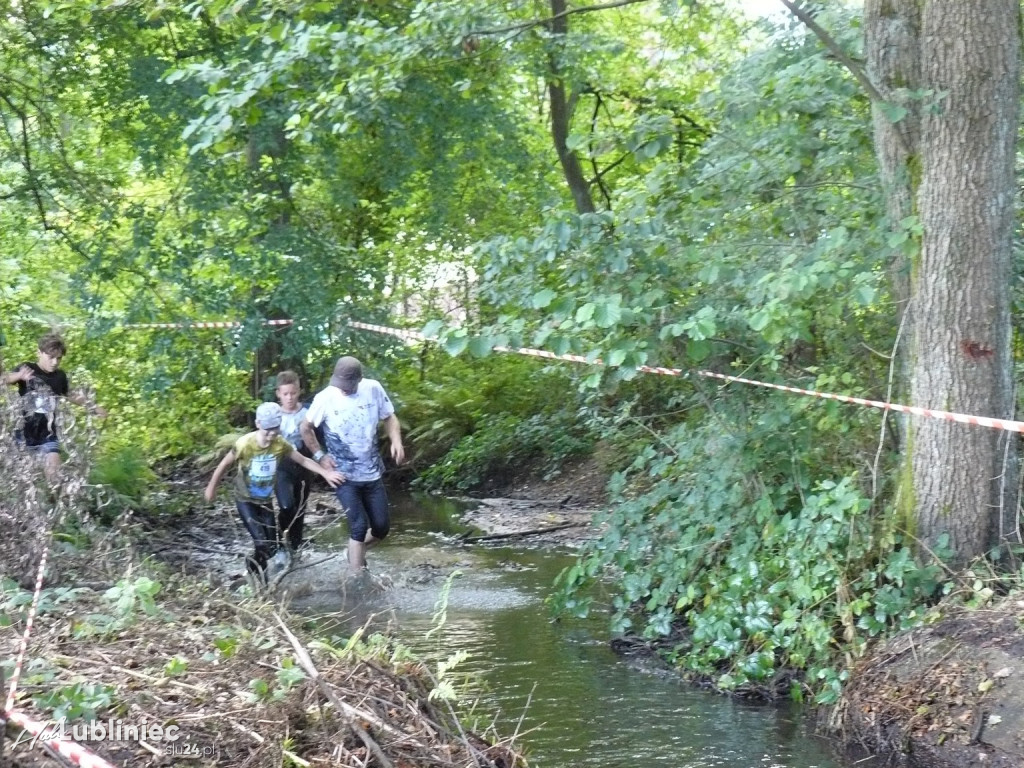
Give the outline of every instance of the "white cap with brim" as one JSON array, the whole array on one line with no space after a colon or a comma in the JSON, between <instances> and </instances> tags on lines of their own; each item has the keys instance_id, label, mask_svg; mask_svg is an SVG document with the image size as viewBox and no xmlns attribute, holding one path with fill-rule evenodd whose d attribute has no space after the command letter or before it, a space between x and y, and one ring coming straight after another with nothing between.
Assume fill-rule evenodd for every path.
<instances>
[{"instance_id":1,"label":"white cap with brim","mask_svg":"<svg viewBox=\"0 0 1024 768\"><path fill-rule=\"evenodd\" d=\"M269 402L264 402L256 409L255 420L258 427L262 429L272 429L280 427L282 420L282 412L280 407L277 403Z\"/></svg>"}]
</instances>

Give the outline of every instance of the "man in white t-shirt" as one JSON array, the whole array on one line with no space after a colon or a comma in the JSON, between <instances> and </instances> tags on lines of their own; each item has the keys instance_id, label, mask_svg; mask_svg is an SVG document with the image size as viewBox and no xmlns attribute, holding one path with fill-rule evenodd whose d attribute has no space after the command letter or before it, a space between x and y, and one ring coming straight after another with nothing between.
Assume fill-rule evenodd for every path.
<instances>
[{"instance_id":1,"label":"man in white t-shirt","mask_svg":"<svg viewBox=\"0 0 1024 768\"><path fill-rule=\"evenodd\" d=\"M378 381L363 378L361 365L357 358L346 356L337 361L329 386L316 395L300 427L303 441L321 467L337 469L346 479L335 491L348 519L350 532L348 556L350 570L358 571L366 566L365 549L385 537L390 529L387 494L382 479L384 467L378 448L379 423L383 422L390 441L391 455L397 465L405 460L399 422L390 399ZM320 444L314 430L322 424L326 450Z\"/></svg>"}]
</instances>

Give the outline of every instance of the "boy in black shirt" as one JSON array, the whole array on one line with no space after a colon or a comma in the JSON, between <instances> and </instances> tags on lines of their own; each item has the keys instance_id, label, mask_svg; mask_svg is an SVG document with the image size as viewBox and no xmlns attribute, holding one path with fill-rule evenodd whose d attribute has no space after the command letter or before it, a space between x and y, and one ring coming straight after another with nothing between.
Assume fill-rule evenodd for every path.
<instances>
[{"instance_id":1,"label":"boy in black shirt","mask_svg":"<svg viewBox=\"0 0 1024 768\"><path fill-rule=\"evenodd\" d=\"M55 334L47 334L38 341L37 363L26 362L3 377L9 385L17 384L22 401L23 421L21 440L26 449L44 457L46 475L50 480L54 479L60 464L59 445L56 421L58 398L65 397L79 405L88 405L82 393L70 393L67 374L58 367L67 350L63 340ZM106 415L104 410L97 407L95 412L102 417Z\"/></svg>"}]
</instances>

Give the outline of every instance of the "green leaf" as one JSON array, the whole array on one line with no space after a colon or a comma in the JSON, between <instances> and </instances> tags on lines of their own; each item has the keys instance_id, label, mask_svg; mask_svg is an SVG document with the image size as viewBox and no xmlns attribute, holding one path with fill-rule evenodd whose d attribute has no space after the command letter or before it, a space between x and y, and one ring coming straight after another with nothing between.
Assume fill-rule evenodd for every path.
<instances>
[{"instance_id":1,"label":"green leaf","mask_svg":"<svg viewBox=\"0 0 1024 768\"><path fill-rule=\"evenodd\" d=\"M562 221L557 224L556 229L556 233L558 240L559 249L564 250L567 248L571 239L572 229L570 225L566 222Z\"/></svg>"},{"instance_id":2,"label":"green leaf","mask_svg":"<svg viewBox=\"0 0 1024 768\"><path fill-rule=\"evenodd\" d=\"M687 342L686 352L689 359L694 362L699 362L707 358L710 354L712 350L711 343L705 340L692 340Z\"/></svg>"},{"instance_id":3,"label":"green leaf","mask_svg":"<svg viewBox=\"0 0 1024 768\"><path fill-rule=\"evenodd\" d=\"M565 147L571 151L574 151L586 145L587 141L587 137L585 135L577 134L570 134L565 141Z\"/></svg>"},{"instance_id":4,"label":"green leaf","mask_svg":"<svg viewBox=\"0 0 1024 768\"><path fill-rule=\"evenodd\" d=\"M432 339L436 339L444 325L443 321L437 320L433 320L424 325L420 333L425 337Z\"/></svg>"},{"instance_id":5,"label":"green leaf","mask_svg":"<svg viewBox=\"0 0 1024 768\"><path fill-rule=\"evenodd\" d=\"M474 336L469 343L469 349L471 354L476 357L485 357L492 353L493 345L492 340L490 336Z\"/></svg>"},{"instance_id":6,"label":"green leaf","mask_svg":"<svg viewBox=\"0 0 1024 768\"><path fill-rule=\"evenodd\" d=\"M661 152L662 148L660 142L656 141L649 141L640 148L639 154L643 157L650 159L656 157Z\"/></svg>"},{"instance_id":7,"label":"green leaf","mask_svg":"<svg viewBox=\"0 0 1024 768\"><path fill-rule=\"evenodd\" d=\"M287 31L287 25L283 22L276 24L268 30L267 35L271 41L280 41L285 38Z\"/></svg>"},{"instance_id":8,"label":"green leaf","mask_svg":"<svg viewBox=\"0 0 1024 768\"><path fill-rule=\"evenodd\" d=\"M676 323L668 325L662 327L659 333L659 339L666 340L670 338L675 338L683 334L685 331L684 325L680 323Z\"/></svg>"},{"instance_id":9,"label":"green leaf","mask_svg":"<svg viewBox=\"0 0 1024 768\"><path fill-rule=\"evenodd\" d=\"M617 367L621 365L625 359L627 354L627 350L623 348L615 348L610 351L607 356L605 362L610 367Z\"/></svg>"},{"instance_id":10,"label":"green leaf","mask_svg":"<svg viewBox=\"0 0 1024 768\"><path fill-rule=\"evenodd\" d=\"M555 292L549 289L544 289L534 294L532 298L532 305L534 309L541 309L550 305L557 295Z\"/></svg>"},{"instance_id":11,"label":"green leaf","mask_svg":"<svg viewBox=\"0 0 1024 768\"><path fill-rule=\"evenodd\" d=\"M620 303L616 302L605 302L596 305L594 316L595 323L601 328L608 328L617 324L621 318L622 314L622 308Z\"/></svg>"},{"instance_id":12,"label":"green leaf","mask_svg":"<svg viewBox=\"0 0 1024 768\"><path fill-rule=\"evenodd\" d=\"M573 297L567 296L561 296L554 301L549 310L554 319L559 320L563 320L573 314L574 302Z\"/></svg>"},{"instance_id":13,"label":"green leaf","mask_svg":"<svg viewBox=\"0 0 1024 768\"><path fill-rule=\"evenodd\" d=\"M689 325L688 336L694 340L702 340L714 336L716 332L717 327L713 317L713 311L706 307L699 311Z\"/></svg>"},{"instance_id":14,"label":"green leaf","mask_svg":"<svg viewBox=\"0 0 1024 768\"><path fill-rule=\"evenodd\" d=\"M596 306L593 302L588 302L577 309L575 319L577 323L582 324L591 320L595 314Z\"/></svg>"},{"instance_id":15,"label":"green leaf","mask_svg":"<svg viewBox=\"0 0 1024 768\"><path fill-rule=\"evenodd\" d=\"M910 239L910 232L904 228L903 230L897 230L890 233L887 237L887 245L891 248L897 248Z\"/></svg>"},{"instance_id":16,"label":"green leaf","mask_svg":"<svg viewBox=\"0 0 1024 768\"><path fill-rule=\"evenodd\" d=\"M855 290L855 295L857 299L862 305L867 306L871 304L874 300L876 295L876 291L874 287L866 285L861 285Z\"/></svg>"},{"instance_id":17,"label":"green leaf","mask_svg":"<svg viewBox=\"0 0 1024 768\"><path fill-rule=\"evenodd\" d=\"M571 343L568 337L560 336L552 336L549 345L550 350L557 355L562 355L568 353L571 348Z\"/></svg>"},{"instance_id":18,"label":"green leaf","mask_svg":"<svg viewBox=\"0 0 1024 768\"><path fill-rule=\"evenodd\" d=\"M720 267L715 263L710 263L701 269L698 273L698 279L702 282L708 284L713 284L718 280Z\"/></svg>"},{"instance_id":19,"label":"green leaf","mask_svg":"<svg viewBox=\"0 0 1024 768\"><path fill-rule=\"evenodd\" d=\"M878 107L890 122L894 124L899 122L907 116L908 110L903 106L887 102L879 102Z\"/></svg>"},{"instance_id":20,"label":"green leaf","mask_svg":"<svg viewBox=\"0 0 1024 768\"><path fill-rule=\"evenodd\" d=\"M770 315L763 309L755 313L748 321L749 327L756 332L761 332L767 327L771 319Z\"/></svg>"},{"instance_id":21,"label":"green leaf","mask_svg":"<svg viewBox=\"0 0 1024 768\"><path fill-rule=\"evenodd\" d=\"M450 356L457 356L467 349L469 341L464 330L459 330L446 338L444 342L444 347Z\"/></svg>"}]
</instances>

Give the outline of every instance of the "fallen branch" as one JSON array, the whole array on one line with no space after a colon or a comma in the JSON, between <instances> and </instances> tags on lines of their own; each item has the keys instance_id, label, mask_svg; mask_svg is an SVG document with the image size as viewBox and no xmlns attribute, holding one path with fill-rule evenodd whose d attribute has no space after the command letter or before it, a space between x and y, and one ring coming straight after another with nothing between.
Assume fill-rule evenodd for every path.
<instances>
[{"instance_id":1,"label":"fallen branch","mask_svg":"<svg viewBox=\"0 0 1024 768\"><path fill-rule=\"evenodd\" d=\"M462 543L470 544L487 541L492 541L544 534L558 531L573 527L579 527L585 524L578 522L566 522L557 525L527 530L502 533L498 533L476 536L464 537L460 539Z\"/></svg>"}]
</instances>

